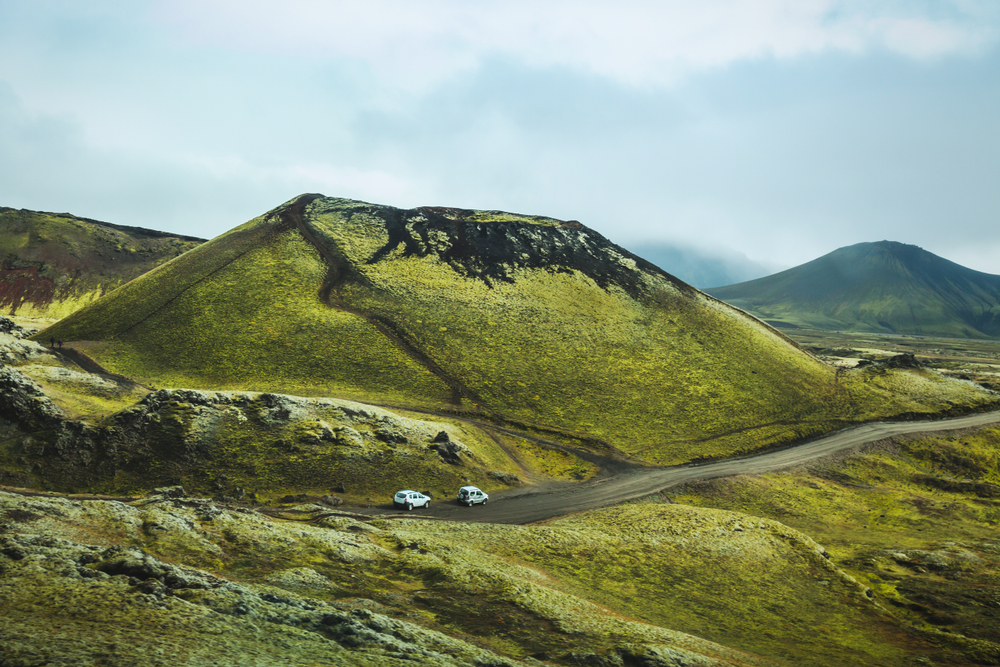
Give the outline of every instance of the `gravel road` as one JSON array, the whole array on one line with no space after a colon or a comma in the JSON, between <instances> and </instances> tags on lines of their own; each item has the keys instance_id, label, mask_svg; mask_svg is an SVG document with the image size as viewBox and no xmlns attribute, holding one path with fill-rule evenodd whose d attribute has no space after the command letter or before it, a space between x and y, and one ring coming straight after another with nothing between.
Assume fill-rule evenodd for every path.
<instances>
[{"instance_id":1,"label":"gravel road","mask_svg":"<svg viewBox=\"0 0 1000 667\"><path fill-rule=\"evenodd\" d=\"M1000 423L1000 411L941 420L904 422L877 422L848 428L799 445L757 455L702 464L693 464L663 468L633 468L583 482L562 482L531 486L491 494L489 504L467 507L458 505L454 497L433 501L429 508L413 510L405 516L420 516L446 520L517 524L526 524L577 512L599 508L646 496L683 483L741 474L761 473L799 465L895 435L937 432ZM354 511L375 515L399 514L389 502L384 506Z\"/></svg>"}]
</instances>

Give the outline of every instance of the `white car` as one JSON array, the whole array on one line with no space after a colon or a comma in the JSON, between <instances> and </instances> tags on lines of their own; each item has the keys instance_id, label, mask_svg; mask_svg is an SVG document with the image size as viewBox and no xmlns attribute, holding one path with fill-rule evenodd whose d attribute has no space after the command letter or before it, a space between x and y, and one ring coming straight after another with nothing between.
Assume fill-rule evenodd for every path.
<instances>
[{"instance_id":1,"label":"white car","mask_svg":"<svg viewBox=\"0 0 1000 667\"><path fill-rule=\"evenodd\" d=\"M464 504L471 507L474 504L486 504L489 498L488 494L476 487L472 486L465 486L460 489L457 496L457 500L459 504Z\"/></svg>"},{"instance_id":2,"label":"white car","mask_svg":"<svg viewBox=\"0 0 1000 667\"><path fill-rule=\"evenodd\" d=\"M431 497L415 491L409 490L403 490L396 493L393 499L393 506L411 510L417 507L428 507Z\"/></svg>"}]
</instances>

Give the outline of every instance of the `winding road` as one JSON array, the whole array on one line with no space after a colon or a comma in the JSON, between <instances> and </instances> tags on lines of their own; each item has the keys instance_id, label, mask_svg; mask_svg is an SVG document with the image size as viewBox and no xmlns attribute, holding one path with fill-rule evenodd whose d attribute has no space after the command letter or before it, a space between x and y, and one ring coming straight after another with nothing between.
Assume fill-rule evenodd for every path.
<instances>
[{"instance_id":1,"label":"winding road","mask_svg":"<svg viewBox=\"0 0 1000 667\"><path fill-rule=\"evenodd\" d=\"M527 524L577 512L599 508L643 497L685 483L741 474L755 474L801 465L840 452L896 435L939 432L1000 423L1000 410L947 419L904 422L876 422L848 428L799 445L756 455L701 464L693 464L664 468L632 468L583 482L548 483L491 494L489 504L470 507L460 506L453 497L432 502L430 508L413 510L405 516L434 518L445 520L516 524ZM383 506L351 511L370 515L400 515L389 503Z\"/></svg>"}]
</instances>

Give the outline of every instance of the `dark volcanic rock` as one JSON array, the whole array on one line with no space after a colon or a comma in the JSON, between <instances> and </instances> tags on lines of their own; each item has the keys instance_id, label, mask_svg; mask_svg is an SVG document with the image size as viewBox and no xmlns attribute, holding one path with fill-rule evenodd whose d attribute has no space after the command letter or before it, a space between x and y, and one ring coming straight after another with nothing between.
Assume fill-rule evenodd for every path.
<instances>
[{"instance_id":1,"label":"dark volcanic rock","mask_svg":"<svg viewBox=\"0 0 1000 667\"><path fill-rule=\"evenodd\" d=\"M683 291L695 291L690 286L647 261L614 244L600 234L576 221L564 221L538 216L517 216L520 220L505 220L506 213L494 211L487 212L443 207L422 207L408 210L370 204L358 207L359 202L349 202L358 214L372 215L381 219L388 233L388 242L367 260L370 265L400 249L404 256L423 257L434 254L461 275L483 281L488 286L503 282L515 283L515 270L524 268L563 272L579 271L605 289L615 285L636 298L646 291L641 272L660 275ZM316 201L312 206L342 207L346 200L331 198Z\"/></svg>"},{"instance_id":2,"label":"dark volcanic rock","mask_svg":"<svg viewBox=\"0 0 1000 667\"><path fill-rule=\"evenodd\" d=\"M64 414L44 393L39 385L16 369L8 366L0 366L0 416L27 429L48 429L57 428L64 422Z\"/></svg>"},{"instance_id":3,"label":"dark volcanic rock","mask_svg":"<svg viewBox=\"0 0 1000 667\"><path fill-rule=\"evenodd\" d=\"M889 368L919 368L923 366L915 357L913 353L902 353L880 362L880 365Z\"/></svg>"},{"instance_id":4,"label":"dark volcanic rock","mask_svg":"<svg viewBox=\"0 0 1000 667\"><path fill-rule=\"evenodd\" d=\"M0 333L7 334L19 339L22 339L37 333L38 329L26 329L18 325L8 317L0 316Z\"/></svg>"},{"instance_id":5,"label":"dark volcanic rock","mask_svg":"<svg viewBox=\"0 0 1000 667\"><path fill-rule=\"evenodd\" d=\"M465 447L450 441L444 443L434 443L428 446L428 449L437 452L442 461L454 465L461 465L460 455Z\"/></svg>"}]
</instances>

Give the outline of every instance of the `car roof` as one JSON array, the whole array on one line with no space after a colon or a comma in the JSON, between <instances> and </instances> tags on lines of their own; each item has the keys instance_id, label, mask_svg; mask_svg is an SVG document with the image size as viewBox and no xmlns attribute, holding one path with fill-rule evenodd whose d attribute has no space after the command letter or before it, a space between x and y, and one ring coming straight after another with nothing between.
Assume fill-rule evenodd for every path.
<instances>
[{"instance_id":1,"label":"car roof","mask_svg":"<svg viewBox=\"0 0 1000 667\"><path fill-rule=\"evenodd\" d=\"M403 494L414 493L414 491L408 489L406 490L402 490L396 493L398 494L395 495Z\"/></svg>"},{"instance_id":2,"label":"car roof","mask_svg":"<svg viewBox=\"0 0 1000 667\"><path fill-rule=\"evenodd\" d=\"M472 486L463 486L465 487L461 487L460 491L466 490L473 491L481 491L478 487Z\"/></svg>"}]
</instances>

